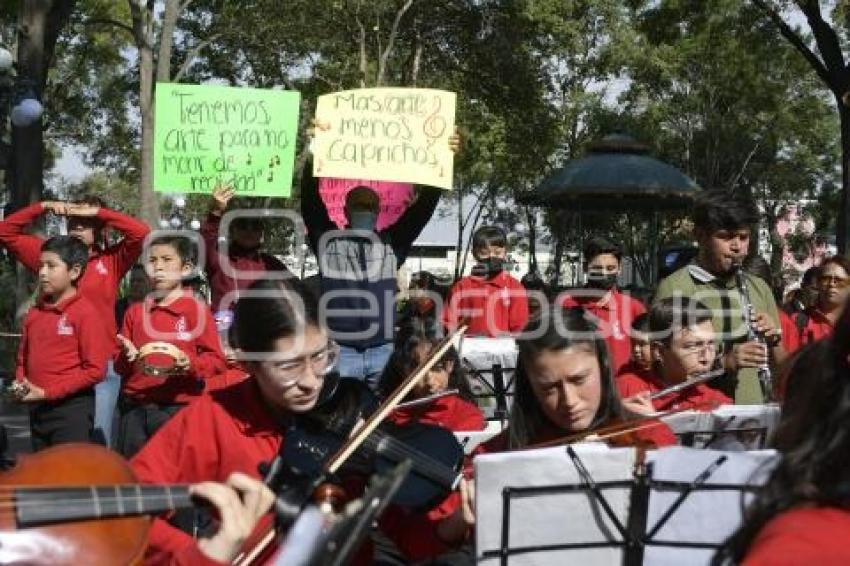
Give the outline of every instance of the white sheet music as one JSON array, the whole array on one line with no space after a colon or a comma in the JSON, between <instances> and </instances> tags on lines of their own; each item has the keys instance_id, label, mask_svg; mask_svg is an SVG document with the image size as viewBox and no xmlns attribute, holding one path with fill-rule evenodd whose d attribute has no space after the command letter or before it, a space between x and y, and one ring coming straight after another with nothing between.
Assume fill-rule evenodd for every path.
<instances>
[{"instance_id":1,"label":"white sheet music","mask_svg":"<svg viewBox=\"0 0 850 566\"><path fill-rule=\"evenodd\" d=\"M476 496L476 557L479 564L500 565L500 557L483 558L488 551L496 551L501 547L503 507L503 490L508 487L515 488L564 485L585 485L563 446L546 449L512 452L480 456L475 459ZM507 546L511 548L558 544L614 541L623 539L598 503L584 491L565 492L528 495L511 500ZM633 477L635 450L630 448L610 449L603 444L588 443L573 446L596 482L623 480L630 481ZM513 566L561 566L567 563L587 566L621 564L623 552L621 548L612 547L523 553L510 556L507 563ZM624 527L627 522L630 487L601 490Z\"/></svg>"},{"instance_id":2,"label":"white sheet music","mask_svg":"<svg viewBox=\"0 0 850 566\"><path fill-rule=\"evenodd\" d=\"M717 451L679 447L672 447L650 452L647 460L653 463L653 479L660 480L691 482L722 454L729 458L707 479L706 484L758 485L764 482L776 456L773 450L742 452ZM693 491L653 539L661 541L680 541L722 543L741 523L742 491ZM709 564L715 550L704 549L686 549L651 545L647 545L644 556L644 566L672 566ZM681 492L673 489L653 489L650 494L647 528L648 533Z\"/></svg>"},{"instance_id":3,"label":"white sheet music","mask_svg":"<svg viewBox=\"0 0 850 566\"><path fill-rule=\"evenodd\" d=\"M755 450L763 448L778 424L780 416L779 406L775 405L724 405L712 412L688 411L675 414L661 419L681 438L685 435L692 435L693 447L732 451Z\"/></svg>"}]
</instances>

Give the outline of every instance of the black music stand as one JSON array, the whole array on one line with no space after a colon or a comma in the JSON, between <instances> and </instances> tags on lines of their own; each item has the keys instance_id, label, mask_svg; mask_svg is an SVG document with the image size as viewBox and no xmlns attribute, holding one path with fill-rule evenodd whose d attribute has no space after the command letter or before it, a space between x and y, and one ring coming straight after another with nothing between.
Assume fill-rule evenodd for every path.
<instances>
[{"instance_id":1,"label":"black music stand","mask_svg":"<svg viewBox=\"0 0 850 566\"><path fill-rule=\"evenodd\" d=\"M514 380L514 376L505 381L505 372L515 371L511 368L504 368L500 363L494 363L490 369L479 369L467 359L463 357L463 362L472 379L485 390L488 393L475 395L476 399L485 399L494 398L496 402L496 408L493 419L502 422L506 421L509 415L508 398L513 396L512 388ZM492 382L485 378L486 373L492 375Z\"/></svg>"},{"instance_id":2,"label":"black music stand","mask_svg":"<svg viewBox=\"0 0 850 566\"><path fill-rule=\"evenodd\" d=\"M596 481L572 448L568 446L567 451L581 479L581 483L533 487L504 487L501 494L501 527L499 547L494 549L484 549L478 553L478 559L489 559L498 558L500 566L509 566L511 557L536 553L597 548L621 548L623 566L638 566L644 563L645 552L648 547L663 547L702 550L716 550L722 542L701 542L682 540L666 540L658 537L665 525L675 520L677 513L690 495L699 492L736 492L743 495L756 491L757 486L749 484L706 483L729 457L723 453L712 461L691 481L658 480L653 478L653 464L638 465L633 480ZM521 498L574 492L583 493L594 502L614 527L607 540L599 540L539 545L518 545L510 540L510 532L512 504ZM630 489L628 513L625 521L617 516L607 499L605 491ZM679 493L653 523L649 524L649 505L654 493L672 491Z\"/></svg>"},{"instance_id":3,"label":"black music stand","mask_svg":"<svg viewBox=\"0 0 850 566\"><path fill-rule=\"evenodd\" d=\"M624 565L629 566L638 566L642 558L642 548L639 543L639 538L642 533L642 524L632 522L631 515L625 525L616 514L603 492L615 489L632 488L634 480L599 481L595 480L572 447L568 446L567 451L583 483L577 484L566 484L536 487L505 487L502 491L502 516L499 548L480 552L479 559L498 558L501 566L507 566L512 556L563 550L599 548L622 548L624 553ZM510 531L512 503L523 498L554 494L573 493L585 493L602 511L613 526L617 536L605 541L594 541L522 546L511 546ZM632 490L630 507L635 504Z\"/></svg>"}]
</instances>

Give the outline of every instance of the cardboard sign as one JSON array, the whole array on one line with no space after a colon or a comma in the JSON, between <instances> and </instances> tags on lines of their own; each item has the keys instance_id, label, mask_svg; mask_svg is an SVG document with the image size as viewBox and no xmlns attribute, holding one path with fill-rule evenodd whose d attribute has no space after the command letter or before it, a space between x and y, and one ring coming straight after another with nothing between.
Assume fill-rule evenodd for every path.
<instances>
[{"instance_id":1,"label":"cardboard sign","mask_svg":"<svg viewBox=\"0 0 850 566\"><path fill-rule=\"evenodd\" d=\"M313 148L314 156L314 176L320 177L354 178L414 183L450 189L452 185L454 153L448 147L448 139L453 132L456 100L455 93L431 89L376 88L342 91L319 97L316 112L316 128Z\"/></svg>"},{"instance_id":2,"label":"cardboard sign","mask_svg":"<svg viewBox=\"0 0 850 566\"><path fill-rule=\"evenodd\" d=\"M299 92L170 83L157 83L155 99L154 187L157 192L211 193L217 184L227 184L235 189L238 196L270 196L285 197L290 195L296 142L300 99Z\"/></svg>"},{"instance_id":3,"label":"cardboard sign","mask_svg":"<svg viewBox=\"0 0 850 566\"><path fill-rule=\"evenodd\" d=\"M364 186L372 188L380 198L380 206L376 229L380 231L394 224L406 209L413 197L413 186L408 183L400 183L354 179L329 178L319 178L319 192L331 219L341 230L347 227L344 210L346 196L351 189L358 186Z\"/></svg>"}]
</instances>

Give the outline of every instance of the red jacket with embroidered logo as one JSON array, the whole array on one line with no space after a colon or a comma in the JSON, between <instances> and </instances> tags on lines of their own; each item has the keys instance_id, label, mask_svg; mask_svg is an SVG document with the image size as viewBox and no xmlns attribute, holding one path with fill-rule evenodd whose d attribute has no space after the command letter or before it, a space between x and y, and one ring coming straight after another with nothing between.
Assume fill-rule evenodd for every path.
<instances>
[{"instance_id":1,"label":"red jacket with embroidered logo","mask_svg":"<svg viewBox=\"0 0 850 566\"><path fill-rule=\"evenodd\" d=\"M240 249L231 244L228 249L229 255L224 257L219 248L219 233L221 221L221 216L210 213L202 224L200 231L205 243L206 253L205 272L210 283L213 309L218 311L222 299L226 294L235 290L242 290L248 287L266 271L280 271L282 275L293 276L284 264L272 255L254 250L249 251ZM226 270L228 259L231 266Z\"/></svg>"},{"instance_id":2,"label":"red jacket with embroidered logo","mask_svg":"<svg viewBox=\"0 0 850 566\"><path fill-rule=\"evenodd\" d=\"M528 323L529 313L527 291L519 282L504 270L491 279L471 275L462 278L453 286L443 310L442 323L451 330L457 328L462 321L467 321L470 325L466 335L494 337L507 334L519 334Z\"/></svg>"},{"instance_id":3,"label":"red jacket with embroidered logo","mask_svg":"<svg viewBox=\"0 0 850 566\"><path fill-rule=\"evenodd\" d=\"M556 303L564 308L571 308L580 307L592 315L592 320L606 341L610 356L611 367L615 375L629 362L631 354L631 341L630 336L632 324L635 318L647 311L644 305L639 301L612 288L610 292L610 299L601 303L600 299L607 290L589 289L574 290L572 294L562 294L556 299Z\"/></svg>"},{"instance_id":4,"label":"red jacket with embroidered logo","mask_svg":"<svg viewBox=\"0 0 850 566\"><path fill-rule=\"evenodd\" d=\"M255 380L250 378L227 389L204 395L174 415L151 439L131 461L132 468L142 483L157 484L193 483L204 481L225 482L231 473L240 472L260 480L259 464L271 462L277 454L283 441L282 427L272 416L262 401ZM194 539L184 532L171 526L164 519L155 519L150 532L145 563L149 565L160 564L217 564L200 552Z\"/></svg>"},{"instance_id":5,"label":"red jacket with embroidered logo","mask_svg":"<svg viewBox=\"0 0 850 566\"><path fill-rule=\"evenodd\" d=\"M107 226L124 234L124 238L119 242L102 250L94 250L90 257L78 289L97 309L101 324L106 325L110 332L109 336L111 352L115 352L116 342L114 337L116 329L114 310L121 279L137 260L143 248L145 238L150 231L146 224L129 216L101 207L95 217L104 222ZM30 271L37 272L39 268L41 247L45 240L39 236L26 234L24 230L45 212L41 203L35 203L8 216L0 225L0 242Z\"/></svg>"},{"instance_id":6,"label":"red jacket with embroidered logo","mask_svg":"<svg viewBox=\"0 0 850 566\"><path fill-rule=\"evenodd\" d=\"M850 547L847 543L847 535L850 531L850 514L847 510L829 507L806 507L789 510L780 514L767 523L761 530L742 561L740 566L808 566L814 564L820 566L844 566L850 563Z\"/></svg>"},{"instance_id":7,"label":"red jacket with embroidered logo","mask_svg":"<svg viewBox=\"0 0 850 566\"><path fill-rule=\"evenodd\" d=\"M722 393L702 383L675 393L668 394L652 400L653 407L658 411L694 409L711 410L711 405L727 405L734 404L733 400ZM666 387L653 372L630 371L622 373L616 377L616 385L621 398L627 398L647 390L652 394L662 390Z\"/></svg>"},{"instance_id":8,"label":"red jacket with embroidered logo","mask_svg":"<svg viewBox=\"0 0 850 566\"><path fill-rule=\"evenodd\" d=\"M20 380L25 377L34 384L44 389L48 400L62 399L82 390L93 386L104 378L106 367L111 351L110 337L95 308L88 299L78 292L71 297L57 304L51 304L40 301L30 309L24 320L17 360L16 379Z\"/></svg>"},{"instance_id":9,"label":"red jacket with embroidered logo","mask_svg":"<svg viewBox=\"0 0 850 566\"><path fill-rule=\"evenodd\" d=\"M213 317L208 306L194 297L190 291L184 291L183 295L168 305L160 305L150 299L131 305L125 315L121 334L128 339L138 348L150 342L163 341L173 344L186 353L190 361L190 369L186 374L169 377L148 376L142 373L138 364L130 364L122 354L116 361L116 371L123 377L122 394L134 402L161 404L186 403L199 395L205 390L205 381L213 379L226 370L226 363ZM163 354L153 354L148 362L158 365L167 360Z\"/></svg>"}]
</instances>

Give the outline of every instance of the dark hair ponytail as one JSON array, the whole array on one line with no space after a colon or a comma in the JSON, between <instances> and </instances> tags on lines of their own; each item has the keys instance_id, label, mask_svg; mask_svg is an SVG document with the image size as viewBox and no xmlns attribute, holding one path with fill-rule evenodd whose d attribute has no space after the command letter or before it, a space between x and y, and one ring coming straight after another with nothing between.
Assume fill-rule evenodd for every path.
<instances>
[{"instance_id":1,"label":"dark hair ponytail","mask_svg":"<svg viewBox=\"0 0 850 566\"><path fill-rule=\"evenodd\" d=\"M237 347L245 352L257 353L272 352L274 341L295 335L308 326L322 327L319 320L317 304L314 297L304 286L302 282L296 279L285 280L259 280L254 282L234 306L234 317L231 335Z\"/></svg>"}]
</instances>

